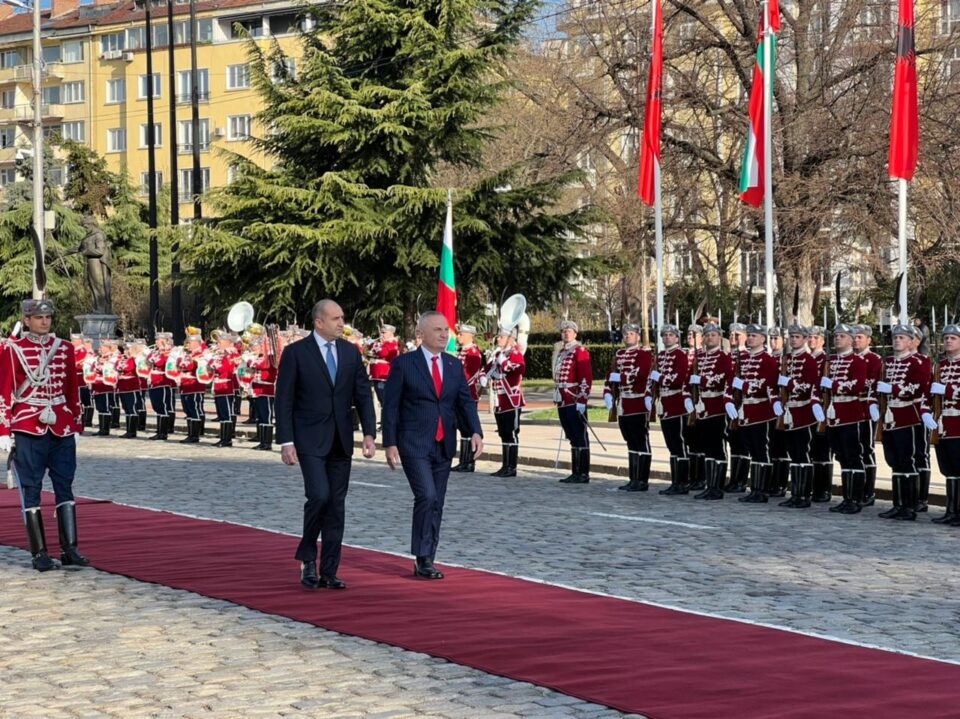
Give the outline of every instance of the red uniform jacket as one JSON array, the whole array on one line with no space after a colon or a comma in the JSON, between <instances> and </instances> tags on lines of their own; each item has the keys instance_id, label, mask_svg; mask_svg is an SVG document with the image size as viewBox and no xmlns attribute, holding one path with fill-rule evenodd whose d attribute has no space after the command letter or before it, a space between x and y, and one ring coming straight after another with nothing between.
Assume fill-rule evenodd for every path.
<instances>
[{"instance_id":1,"label":"red uniform jacket","mask_svg":"<svg viewBox=\"0 0 960 719\"><path fill-rule=\"evenodd\" d=\"M931 378L929 360L916 353L910 353L902 357L890 356L883 360L883 381L893 386L893 391L888 395L886 416L882 418L887 429L898 429L913 426L921 422L921 409L928 392Z\"/></svg>"},{"instance_id":2,"label":"red uniform jacket","mask_svg":"<svg viewBox=\"0 0 960 719\"><path fill-rule=\"evenodd\" d=\"M0 362L0 436L10 436L13 431L39 436L49 431L61 437L82 433L82 411L80 407L74 349L68 341L61 342L56 354L48 363L47 380L35 388L26 383L27 374L13 344L20 349L28 366L34 371L39 369L41 361L40 353L44 350L48 351L55 339L54 335L39 336L28 332L24 337L6 341ZM55 422L47 425L39 417L48 405L55 413Z\"/></svg>"},{"instance_id":3,"label":"red uniform jacket","mask_svg":"<svg viewBox=\"0 0 960 719\"><path fill-rule=\"evenodd\" d=\"M617 408L617 416L628 416L648 413L644 401L648 382L654 359L653 353L647 348L636 345L618 349L615 353L604 389L604 396L612 395L610 375L619 374L619 396Z\"/></svg>"},{"instance_id":4,"label":"red uniform jacket","mask_svg":"<svg viewBox=\"0 0 960 719\"><path fill-rule=\"evenodd\" d=\"M560 407L587 403L589 399L593 378L589 351L576 340L562 347L554 357L553 368L553 378L555 383L554 402Z\"/></svg>"},{"instance_id":5,"label":"red uniform jacket","mask_svg":"<svg viewBox=\"0 0 960 719\"><path fill-rule=\"evenodd\" d=\"M753 352L748 351L742 355L740 365L740 378L743 382L741 393L740 421L743 426L772 421L776 416L772 404L777 398L779 366L775 358L762 348ZM733 401L733 388L731 380L726 401Z\"/></svg>"},{"instance_id":6,"label":"red uniform jacket","mask_svg":"<svg viewBox=\"0 0 960 719\"><path fill-rule=\"evenodd\" d=\"M213 386L215 396L231 396L235 393L236 385L236 381L235 372L240 355L233 351L227 351L225 352L219 352L215 357L213 364L215 375Z\"/></svg>"},{"instance_id":7,"label":"red uniform jacket","mask_svg":"<svg viewBox=\"0 0 960 719\"><path fill-rule=\"evenodd\" d=\"M725 392L734 374L734 365L732 356L718 347L714 349L706 350L698 357L698 365L697 370L700 377L699 390L699 401L697 409L698 417L705 419L711 417L724 414Z\"/></svg>"},{"instance_id":8,"label":"red uniform jacket","mask_svg":"<svg viewBox=\"0 0 960 719\"><path fill-rule=\"evenodd\" d=\"M83 366L84 362L88 355L87 347L81 345L80 347L74 347L74 354L77 386L80 387L85 384L84 377Z\"/></svg>"},{"instance_id":9,"label":"red uniform jacket","mask_svg":"<svg viewBox=\"0 0 960 719\"><path fill-rule=\"evenodd\" d=\"M478 402L480 395L480 381L483 371L484 362L482 353L476 345L471 345L460 349L457 355L463 365L465 373L473 400Z\"/></svg>"},{"instance_id":10,"label":"red uniform jacket","mask_svg":"<svg viewBox=\"0 0 960 719\"><path fill-rule=\"evenodd\" d=\"M863 400L867 385L866 381L867 365L862 356L851 351L844 354L830 356L830 376L833 382L831 390L830 405L826 412L829 427L835 427L864 421L867 417L866 405Z\"/></svg>"},{"instance_id":11,"label":"red uniform jacket","mask_svg":"<svg viewBox=\"0 0 960 719\"><path fill-rule=\"evenodd\" d=\"M118 393L136 392L141 390L140 379L136 373L136 358L120 357L116 364L119 375L118 383L116 389Z\"/></svg>"},{"instance_id":12,"label":"red uniform jacket","mask_svg":"<svg viewBox=\"0 0 960 719\"><path fill-rule=\"evenodd\" d=\"M670 419L688 414L685 405L685 400L690 398L687 388L689 377L689 354L678 345L661 351L657 354L656 369L661 374L660 379L655 383L659 385L660 415L662 419ZM653 393L651 388L647 393Z\"/></svg>"},{"instance_id":13,"label":"red uniform jacket","mask_svg":"<svg viewBox=\"0 0 960 719\"><path fill-rule=\"evenodd\" d=\"M391 363L399 354L399 343L397 340L383 341L377 340L371 347L369 353L369 376L372 381L385 381L388 377Z\"/></svg>"},{"instance_id":14,"label":"red uniform jacket","mask_svg":"<svg viewBox=\"0 0 960 719\"><path fill-rule=\"evenodd\" d=\"M278 370L276 367L271 367L269 358L266 355L256 359L251 363L255 370L252 386L253 397L258 397L263 396L274 397Z\"/></svg>"},{"instance_id":15,"label":"red uniform jacket","mask_svg":"<svg viewBox=\"0 0 960 719\"><path fill-rule=\"evenodd\" d=\"M952 358L945 357L940 360L939 367L939 380L946 388L942 401L940 420L941 438L946 439L960 438L960 357Z\"/></svg>"},{"instance_id":16,"label":"red uniform jacket","mask_svg":"<svg viewBox=\"0 0 960 719\"><path fill-rule=\"evenodd\" d=\"M169 353L155 349L149 353L147 360L151 367L149 382L149 386L156 388L171 387L176 387L176 382L166 377L165 371Z\"/></svg>"},{"instance_id":17,"label":"red uniform jacket","mask_svg":"<svg viewBox=\"0 0 960 719\"><path fill-rule=\"evenodd\" d=\"M870 350L867 350L859 355L865 360L866 366L866 391L863 401L867 409L871 405L877 404L876 382L880 380L883 372L883 360L878 354Z\"/></svg>"},{"instance_id":18,"label":"red uniform jacket","mask_svg":"<svg viewBox=\"0 0 960 719\"><path fill-rule=\"evenodd\" d=\"M105 380L105 374L108 370L107 365L112 363L113 367L113 372L119 373L119 363L121 359L118 353L114 353L105 359L102 355L98 356L95 362L96 378L91 387L92 395L114 394L117 390L117 385L113 384L107 384Z\"/></svg>"},{"instance_id":19,"label":"red uniform jacket","mask_svg":"<svg viewBox=\"0 0 960 719\"><path fill-rule=\"evenodd\" d=\"M499 350L483 369L487 376L493 375L493 386L496 398L496 412L509 412L525 405L522 389L522 381L525 371L525 361L523 352L515 345L505 352Z\"/></svg>"},{"instance_id":20,"label":"red uniform jacket","mask_svg":"<svg viewBox=\"0 0 960 719\"><path fill-rule=\"evenodd\" d=\"M817 423L813 413L814 406L819 404L819 385L821 378L820 365L810 352L805 350L792 352L788 364L788 375L790 380L786 387L788 395L784 416L784 430L794 430L804 428Z\"/></svg>"},{"instance_id":21,"label":"red uniform jacket","mask_svg":"<svg viewBox=\"0 0 960 719\"><path fill-rule=\"evenodd\" d=\"M206 385L198 381L196 376L197 364L197 360L203 352L202 347L179 359L178 364L181 373L180 380L180 395L190 394L205 393Z\"/></svg>"}]
</instances>

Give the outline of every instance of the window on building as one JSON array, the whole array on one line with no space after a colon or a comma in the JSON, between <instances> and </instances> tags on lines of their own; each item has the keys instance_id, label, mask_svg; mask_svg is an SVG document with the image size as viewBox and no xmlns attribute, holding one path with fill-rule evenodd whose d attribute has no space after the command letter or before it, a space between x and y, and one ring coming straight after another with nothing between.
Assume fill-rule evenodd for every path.
<instances>
[{"instance_id":1,"label":"window on building","mask_svg":"<svg viewBox=\"0 0 960 719\"><path fill-rule=\"evenodd\" d=\"M130 28L126 30L126 48L132 50L145 48L145 27L138 27L136 28Z\"/></svg>"},{"instance_id":2,"label":"window on building","mask_svg":"<svg viewBox=\"0 0 960 719\"><path fill-rule=\"evenodd\" d=\"M231 141L248 139L251 133L252 115L237 115L228 117L228 126L227 139Z\"/></svg>"},{"instance_id":3,"label":"window on building","mask_svg":"<svg viewBox=\"0 0 960 719\"><path fill-rule=\"evenodd\" d=\"M193 140L192 121L182 121L178 123L178 137L179 151L183 153L192 152L193 148ZM199 144L201 152L209 149L209 142L210 136L208 119L201 119L199 125Z\"/></svg>"},{"instance_id":4,"label":"window on building","mask_svg":"<svg viewBox=\"0 0 960 719\"><path fill-rule=\"evenodd\" d=\"M62 136L62 125L44 125L43 130L43 135L45 140L58 141Z\"/></svg>"},{"instance_id":5,"label":"window on building","mask_svg":"<svg viewBox=\"0 0 960 719\"><path fill-rule=\"evenodd\" d=\"M5 167L0 169L0 187L5 187L16 182L16 167Z\"/></svg>"},{"instance_id":6,"label":"window on building","mask_svg":"<svg viewBox=\"0 0 960 719\"><path fill-rule=\"evenodd\" d=\"M19 50L7 50L0 53L0 68L11 68L25 64L23 53Z\"/></svg>"},{"instance_id":7,"label":"window on building","mask_svg":"<svg viewBox=\"0 0 960 719\"><path fill-rule=\"evenodd\" d=\"M240 165L233 163L227 166L227 184L231 184L236 181L239 177L241 173Z\"/></svg>"},{"instance_id":8,"label":"window on building","mask_svg":"<svg viewBox=\"0 0 960 719\"><path fill-rule=\"evenodd\" d=\"M272 70L272 76L274 81L291 81L296 79L296 62L294 58L283 58L274 62Z\"/></svg>"},{"instance_id":9,"label":"window on building","mask_svg":"<svg viewBox=\"0 0 960 719\"><path fill-rule=\"evenodd\" d=\"M16 91L12 90L7 90L0 93L0 107L7 109L11 109L15 107L16 101Z\"/></svg>"},{"instance_id":10,"label":"window on building","mask_svg":"<svg viewBox=\"0 0 960 719\"><path fill-rule=\"evenodd\" d=\"M189 70L178 72L178 102L185 103L191 102L192 96L192 72ZM198 100L202 102L208 101L210 96L209 87L209 69L197 69Z\"/></svg>"},{"instance_id":11,"label":"window on building","mask_svg":"<svg viewBox=\"0 0 960 719\"><path fill-rule=\"evenodd\" d=\"M125 83L125 78L119 78L117 79L112 79L107 81L107 103L121 103L126 100Z\"/></svg>"},{"instance_id":12,"label":"window on building","mask_svg":"<svg viewBox=\"0 0 960 719\"><path fill-rule=\"evenodd\" d=\"M275 35L290 34L298 31L300 23L300 19L298 13L288 13L269 17L270 34Z\"/></svg>"},{"instance_id":13,"label":"window on building","mask_svg":"<svg viewBox=\"0 0 960 719\"><path fill-rule=\"evenodd\" d=\"M55 63L60 62L61 54L61 48L59 44L57 45L50 45L42 47L42 58L45 63Z\"/></svg>"},{"instance_id":14,"label":"window on building","mask_svg":"<svg viewBox=\"0 0 960 719\"><path fill-rule=\"evenodd\" d=\"M156 48L168 46L168 29L166 23L152 25L153 43L153 47Z\"/></svg>"},{"instance_id":15,"label":"window on building","mask_svg":"<svg viewBox=\"0 0 960 719\"><path fill-rule=\"evenodd\" d=\"M107 148L108 152L121 152L126 150L126 130L122 128L107 129Z\"/></svg>"},{"instance_id":16,"label":"window on building","mask_svg":"<svg viewBox=\"0 0 960 719\"><path fill-rule=\"evenodd\" d=\"M236 21L231 25L231 38L239 38L247 35L251 37L260 37L264 36L262 19L256 17L256 19Z\"/></svg>"},{"instance_id":17,"label":"window on building","mask_svg":"<svg viewBox=\"0 0 960 719\"><path fill-rule=\"evenodd\" d=\"M78 142L85 142L85 129L83 121L73 121L71 122L64 122L62 126L62 138L65 140L72 140Z\"/></svg>"},{"instance_id":18,"label":"window on building","mask_svg":"<svg viewBox=\"0 0 960 719\"><path fill-rule=\"evenodd\" d=\"M42 103L48 105L61 104L61 86L52 86L43 88L42 93Z\"/></svg>"},{"instance_id":19,"label":"window on building","mask_svg":"<svg viewBox=\"0 0 960 719\"><path fill-rule=\"evenodd\" d=\"M61 88L62 104L71 104L82 103L84 100L84 81L74 81L68 82L62 84Z\"/></svg>"},{"instance_id":20,"label":"window on building","mask_svg":"<svg viewBox=\"0 0 960 719\"><path fill-rule=\"evenodd\" d=\"M61 62L66 63L78 63L84 60L83 41L70 41L62 43L61 48Z\"/></svg>"},{"instance_id":21,"label":"window on building","mask_svg":"<svg viewBox=\"0 0 960 719\"><path fill-rule=\"evenodd\" d=\"M140 176L141 186L141 195L149 195L149 182L150 174L147 172L142 172ZM156 191L159 192L162 186L163 176L162 172L155 172L154 175L156 179Z\"/></svg>"},{"instance_id":22,"label":"window on building","mask_svg":"<svg viewBox=\"0 0 960 719\"><path fill-rule=\"evenodd\" d=\"M197 26L198 30L197 37L197 43L209 43L213 41L213 23L212 19L199 19Z\"/></svg>"},{"instance_id":23,"label":"window on building","mask_svg":"<svg viewBox=\"0 0 960 719\"><path fill-rule=\"evenodd\" d=\"M154 144L156 148L162 146L163 136L161 123L156 123L154 126ZM149 125L145 123L140 125L140 147L144 148L148 147L148 141L147 132Z\"/></svg>"},{"instance_id":24,"label":"window on building","mask_svg":"<svg viewBox=\"0 0 960 719\"><path fill-rule=\"evenodd\" d=\"M46 174L46 178L49 184L56 187L61 187L65 185L67 173L63 166L55 166L47 169Z\"/></svg>"},{"instance_id":25,"label":"window on building","mask_svg":"<svg viewBox=\"0 0 960 719\"><path fill-rule=\"evenodd\" d=\"M941 12L940 23L940 33L948 36L952 31L960 17L960 0L941 0L940 7Z\"/></svg>"},{"instance_id":26,"label":"window on building","mask_svg":"<svg viewBox=\"0 0 960 719\"><path fill-rule=\"evenodd\" d=\"M248 64L240 64L236 65L229 65L227 68L227 90L250 88L250 73Z\"/></svg>"},{"instance_id":27,"label":"window on building","mask_svg":"<svg viewBox=\"0 0 960 719\"><path fill-rule=\"evenodd\" d=\"M192 201L194 197L194 193L192 184L193 180L193 169L180 170L180 180L179 191L181 202L187 202ZM201 193L208 191L210 184L210 168L201 168Z\"/></svg>"},{"instance_id":28,"label":"window on building","mask_svg":"<svg viewBox=\"0 0 960 719\"><path fill-rule=\"evenodd\" d=\"M8 148L14 146L16 138L16 127L5 127L0 130L0 148Z\"/></svg>"},{"instance_id":29,"label":"window on building","mask_svg":"<svg viewBox=\"0 0 960 719\"><path fill-rule=\"evenodd\" d=\"M121 31L122 32L109 33L101 36L101 53L115 52L125 50L125 32Z\"/></svg>"},{"instance_id":30,"label":"window on building","mask_svg":"<svg viewBox=\"0 0 960 719\"><path fill-rule=\"evenodd\" d=\"M150 92L150 84L147 75L139 75L139 91L138 95L139 99L143 99L147 98ZM153 98L161 98L161 75L158 73L153 73Z\"/></svg>"}]
</instances>

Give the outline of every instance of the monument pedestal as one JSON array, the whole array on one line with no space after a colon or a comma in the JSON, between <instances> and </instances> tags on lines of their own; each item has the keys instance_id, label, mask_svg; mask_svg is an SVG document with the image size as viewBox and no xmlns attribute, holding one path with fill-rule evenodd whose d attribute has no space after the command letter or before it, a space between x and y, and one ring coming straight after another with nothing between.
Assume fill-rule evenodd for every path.
<instances>
[{"instance_id":1,"label":"monument pedestal","mask_svg":"<svg viewBox=\"0 0 960 719\"><path fill-rule=\"evenodd\" d=\"M116 335L116 329L119 317L115 315L107 314L87 314L74 317L79 322L82 334L93 339L95 348L99 348L99 338L114 338Z\"/></svg>"}]
</instances>

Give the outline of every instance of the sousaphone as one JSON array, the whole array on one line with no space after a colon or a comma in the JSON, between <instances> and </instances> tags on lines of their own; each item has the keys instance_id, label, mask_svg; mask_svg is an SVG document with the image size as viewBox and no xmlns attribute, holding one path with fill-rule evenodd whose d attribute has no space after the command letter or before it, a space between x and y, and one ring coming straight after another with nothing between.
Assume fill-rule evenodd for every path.
<instances>
[{"instance_id":1,"label":"sousaphone","mask_svg":"<svg viewBox=\"0 0 960 719\"><path fill-rule=\"evenodd\" d=\"M517 342L522 352L525 353L530 329L530 319L526 312L526 298L521 294L515 294L508 298L501 307L498 320L500 327L517 331Z\"/></svg>"},{"instance_id":2,"label":"sousaphone","mask_svg":"<svg viewBox=\"0 0 960 719\"><path fill-rule=\"evenodd\" d=\"M227 323L228 327L233 331L239 333L246 331L248 327L252 324L255 316L255 309L249 302L241 301L232 306L228 314Z\"/></svg>"}]
</instances>

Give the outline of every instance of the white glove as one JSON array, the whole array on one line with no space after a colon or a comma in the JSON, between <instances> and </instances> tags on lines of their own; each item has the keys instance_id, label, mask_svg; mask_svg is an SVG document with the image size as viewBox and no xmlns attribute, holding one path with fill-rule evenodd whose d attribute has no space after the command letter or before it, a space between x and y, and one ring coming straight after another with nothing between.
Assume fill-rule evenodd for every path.
<instances>
[{"instance_id":1,"label":"white glove","mask_svg":"<svg viewBox=\"0 0 960 719\"><path fill-rule=\"evenodd\" d=\"M75 443L75 446L79 445L81 436L78 432L73 435Z\"/></svg>"},{"instance_id":2,"label":"white glove","mask_svg":"<svg viewBox=\"0 0 960 719\"><path fill-rule=\"evenodd\" d=\"M604 403L608 411L613 409L613 397L609 394L604 394Z\"/></svg>"},{"instance_id":3,"label":"white glove","mask_svg":"<svg viewBox=\"0 0 960 719\"><path fill-rule=\"evenodd\" d=\"M484 375L480 378L479 382L481 387L486 388L488 384L488 377Z\"/></svg>"},{"instance_id":4,"label":"white glove","mask_svg":"<svg viewBox=\"0 0 960 719\"><path fill-rule=\"evenodd\" d=\"M930 389L930 393L938 395L945 395L946 391L946 387L944 384L937 382L932 382Z\"/></svg>"},{"instance_id":5,"label":"white glove","mask_svg":"<svg viewBox=\"0 0 960 719\"><path fill-rule=\"evenodd\" d=\"M733 388L737 390L742 390L744 385L743 380L739 377L734 377L732 383Z\"/></svg>"},{"instance_id":6,"label":"white glove","mask_svg":"<svg viewBox=\"0 0 960 719\"><path fill-rule=\"evenodd\" d=\"M824 411L820 404L813 404L812 409L813 415L817 422L822 422L826 419Z\"/></svg>"},{"instance_id":7,"label":"white glove","mask_svg":"<svg viewBox=\"0 0 960 719\"><path fill-rule=\"evenodd\" d=\"M10 436L2 436L0 439L0 451L8 454L12 448L12 440Z\"/></svg>"},{"instance_id":8,"label":"white glove","mask_svg":"<svg viewBox=\"0 0 960 719\"><path fill-rule=\"evenodd\" d=\"M792 377L780 375L778 381L778 386L783 387L787 387Z\"/></svg>"},{"instance_id":9,"label":"white glove","mask_svg":"<svg viewBox=\"0 0 960 719\"><path fill-rule=\"evenodd\" d=\"M878 405L874 404L869 404L869 413L870 417L873 422L879 422L880 418L880 414Z\"/></svg>"},{"instance_id":10,"label":"white glove","mask_svg":"<svg viewBox=\"0 0 960 719\"><path fill-rule=\"evenodd\" d=\"M644 399L644 404L647 412L651 412L653 408L653 398L647 395Z\"/></svg>"},{"instance_id":11,"label":"white glove","mask_svg":"<svg viewBox=\"0 0 960 719\"><path fill-rule=\"evenodd\" d=\"M922 420L925 427L929 430L934 430L938 428L938 425L932 414L928 413L924 413L922 416Z\"/></svg>"},{"instance_id":12,"label":"white glove","mask_svg":"<svg viewBox=\"0 0 960 719\"><path fill-rule=\"evenodd\" d=\"M893 389L892 385L886 382L877 382L876 389L878 392L887 394L892 393Z\"/></svg>"},{"instance_id":13,"label":"white glove","mask_svg":"<svg viewBox=\"0 0 960 719\"><path fill-rule=\"evenodd\" d=\"M773 410L776 417L780 417L783 415L784 411L781 401L773 401Z\"/></svg>"},{"instance_id":14,"label":"white glove","mask_svg":"<svg viewBox=\"0 0 960 719\"><path fill-rule=\"evenodd\" d=\"M611 372L607 380L612 383L617 383L621 382L621 374L618 372Z\"/></svg>"},{"instance_id":15,"label":"white glove","mask_svg":"<svg viewBox=\"0 0 960 719\"><path fill-rule=\"evenodd\" d=\"M657 383L661 378L661 374L658 370L654 370L649 374L650 381Z\"/></svg>"},{"instance_id":16,"label":"white glove","mask_svg":"<svg viewBox=\"0 0 960 719\"><path fill-rule=\"evenodd\" d=\"M833 385L833 379L829 377L822 377L820 381L820 387L828 390L832 389Z\"/></svg>"},{"instance_id":17,"label":"white glove","mask_svg":"<svg viewBox=\"0 0 960 719\"><path fill-rule=\"evenodd\" d=\"M727 414L730 420L735 420L738 418L738 414L736 406L731 402L727 402L724 406Z\"/></svg>"},{"instance_id":18,"label":"white glove","mask_svg":"<svg viewBox=\"0 0 960 719\"><path fill-rule=\"evenodd\" d=\"M689 383L694 386L697 386L701 384L701 376L696 374L692 374L689 379Z\"/></svg>"},{"instance_id":19,"label":"white glove","mask_svg":"<svg viewBox=\"0 0 960 719\"><path fill-rule=\"evenodd\" d=\"M692 399L688 397L684 401L684 407L687 413L693 413L695 408Z\"/></svg>"},{"instance_id":20,"label":"white glove","mask_svg":"<svg viewBox=\"0 0 960 719\"><path fill-rule=\"evenodd\" d=\"M586 412L587 406L585 403L577 403L576 405L576 409L578 413L582 415Z\"/></svg>"}]
</instances>

